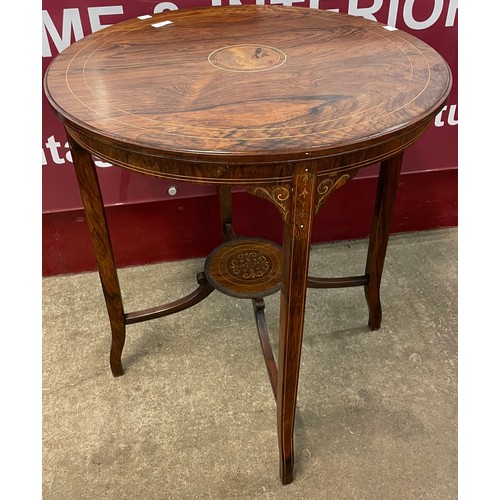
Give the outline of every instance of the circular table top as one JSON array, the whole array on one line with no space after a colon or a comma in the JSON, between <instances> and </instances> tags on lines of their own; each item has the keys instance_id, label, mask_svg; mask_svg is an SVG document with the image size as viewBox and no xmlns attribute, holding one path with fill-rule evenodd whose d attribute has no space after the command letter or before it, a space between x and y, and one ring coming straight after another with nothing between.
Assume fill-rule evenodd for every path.
<instances>
[{"instance_id":1,"label":"circular table top","mask_svg":"<svg viewBox=\"0 0 500 500\"><path fill-rule=\"evenodd\" d=\"M219 159L230 156L245 162L327 156L350 148L374 143L431 119L443 105L451 86L451 74L447 64L435 50L411 35L360 17L308 8L254 5L180 10L121 22L86 37L70 46L55 58L45 76L45 91L51 105L64 122L111 142L122 143L187 159Z\"/></svg>"}]
</instances>

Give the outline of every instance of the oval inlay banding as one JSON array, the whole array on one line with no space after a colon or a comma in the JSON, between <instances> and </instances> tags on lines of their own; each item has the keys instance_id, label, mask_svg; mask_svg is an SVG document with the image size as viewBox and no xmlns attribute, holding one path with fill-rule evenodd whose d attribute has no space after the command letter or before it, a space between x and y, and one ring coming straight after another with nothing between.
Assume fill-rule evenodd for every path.
<instances>
[{"instance_id":1,"label":"oval inlay banding","mask_svg":"<svg viewBox=\"0 0 500 500\"><path fill-rule=\"evenodd\" d=\"M286 62L286 54L282 51L276 48L257 44L241 44L239 45L229 46L220 48L212 52L208 57L208 61L215 67L226 71L241 72L250 72L265 71L277 68Z\"/></svg>"}]
</instances>

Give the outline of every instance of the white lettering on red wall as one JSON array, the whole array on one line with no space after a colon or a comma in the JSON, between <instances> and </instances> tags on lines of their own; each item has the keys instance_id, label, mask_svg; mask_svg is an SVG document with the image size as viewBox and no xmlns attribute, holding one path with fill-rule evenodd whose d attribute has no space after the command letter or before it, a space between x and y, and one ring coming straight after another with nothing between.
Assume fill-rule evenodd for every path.
<instances>
[{"instance_id":1,"label":"white lettering on red wall","mask_svg":"<svg viewBox=\"0 0 500 500\"><path fill-rule=\"evenodd\" d=\"M447 125L454 126L458 125L458 108L457 104L452 104L444 107L436 116L433 124L437 127L442 127L447 124Z\"/></svg>"},{"instance_id":2,"label":"white lettering on red wall","mask_svg":"<svg viewBox=\"0 0 500 500\"><path fill-rule=\"evenodd\" d=\"M445 0L430 0L426 3L434 4L431 13L425 18L421 18L415 13L417 0L371 0L371 3L365 0L343 0L345 1L332 2L340 5L336 8L329 8L326 10L345 12L352 15L362 16L397 28L397 20L398 12L402 9L403 20L406 27L413 30L424 30L436 24L441 17L445 9L446 15L444 23L444 27L450 27L455 25L456 15L458 8L458 0L451 0L445 5ZM323 8L322 4L327 3L321 0L253 0L256 5L272 4L292 6L293 5L312 8ZM211 6L234 5L242 5L241 0L211 0ZM385 19L379 13L388 5L389 6L388 15ZM347 9L345 5L347 1Z\"/></svg>"},{"instance_id":3,"label":"white lettering on red wall","mask_svg":"<svg viewBox=\"0 0 500 500\"><path fill-rule=\"evenodd\" d=\"M49 42L49 36L59 53L72 43L84 37L84 33L80 11L78 8L63 9L62 23L62 27L56 27L47 10L42 10L42 24L43 28L42 35L42 53L43 57L49 57L53 56ZM107 26L101 18L110 15L123 14L123 6L105 6L101 7L90 7L86 9L92 32L97 31Z\"/></svg>"},{"instance_id":4,"label":"white lettering on red wall","mask_svg":"<svg viewBox=\"0 0 500 500\"><path fill-rule=\"evenodd\" d=\"M432 8L424 17L416 12L417 0L351 0L328 2L321 0L252 0L257 5L271 4L291 6L295 5L313 8L322 8L322 4L338 4L338 8L331 8L327 10L346 12L352 15L362 16L392 26L397 27L398 12L402 12L402 18L404 26L412 30L424 30L444 21L444 27L455 26L458 7L458 0L429 0L428 2ZM72 43L86 36L81 17L85 16L89 23L91 32L95 32L109 25L105 17L121 15L125 18L123 5L113 5L83 8L68 8L62 10L62 25L56 26L51 15L48 10L42 10L42 51L43 57L54 57L49 41L50 39L59 53ZM159 3L153 6L152 13L158 13L169 10L175 10L179 9L178 4L170 1ZM241 0L206 0L211 2L211 6L234 5L242 5ZM381 13L388 5L387 15L382 17Z\"/></svg>"},{"instance_id":5,"label":"white lettering on red wall","mask_svg":"<svg viewBox=\"0 0 500 500\"><path fill-rule=\"evenodd\" d=\"M56 56L52 52L49 39L52 41L58 53L63 50L71 44L87 35L84 31L82 20L82 16L87 16L92 34L93 33L110 25L105 18L111 16L124 15L124 5L114 5L110 6L88 7L87 9L71 8L63 9L62 14L62 26L56 26L48 10L42 10L42 57L49 57ZM160 13L169 10L177 10L178 6L172 2L161 2L154 6L153 13Z\"/></svg>"},{"instance_id":6,"label":"white lettering on red wall","mask_svg":"<svg viewBox=\"0 0 500 500\"><path fill-rule=\"evenodd\" d=\"M388 19L381 19L376 15L387 2L383 0L373 0L372 5L367 7L365 2L358 0L349 0L348 12L349 14L362 16L379 22L383 22L396 28L398 11L402 7L403 19L405 26L413 30L421 30L429 28L438 22L445 8L445 4L444 0L434 0L426 3L434 4L431 12L427 18L417 19L415 12L415 6L416 0L389 0ZM451 0L448 4L444 26L449 27L454 26L458 7L458 0ZM365 6L359 7L360 3Z\"/></svg>"},{"instance_id":7,"label":"white lettering on red wall","mask_svg":"<svg viewBox=\"0 0 500 500\"><path fill-rule=\"evenodd\" d=\"M161 2L160 4L156 5L152 12L156 14L159 13L166 11L178 10L178 6L172 2Z\"/></svg>"},{"instance_id":8,"label":"white lettering on red wall","mask_svg":"<svg viewBox=\"0 0 500 500\"><path fill-rule=\"evenodd\" d=\"M68 162L72 163L72 157L68 142L65 142L63 146L59 140L58 142L53 134L45 142L45 144L42 148L42 166L46 166L48 163L48 156L52 162L57 165L62 165ZM105 168L113 166L112 164L105 162L94 156L94 162L97 167Z\"/></svg>"}]
</instances>

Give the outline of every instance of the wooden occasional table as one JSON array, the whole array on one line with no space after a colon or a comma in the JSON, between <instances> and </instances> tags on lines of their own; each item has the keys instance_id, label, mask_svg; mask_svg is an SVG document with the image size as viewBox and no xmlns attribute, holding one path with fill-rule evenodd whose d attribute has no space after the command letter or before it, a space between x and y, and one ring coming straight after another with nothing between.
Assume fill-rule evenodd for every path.
<instances>
[{"instance_id":1,"label":"wooden occasional table","mask_svg":"<svg viewBox=\"0 0 500 500\"><path fill-rule=\"evenodd\" d=\"M262 349L276 401L281 481L285 484L293 481L293 435L305 307L306 289L363 286L369 310L369 328L378 329L381 323L380 284L403 151L420 137L443 106L451 87L451 73L445 61L432 48L410 35L364 18L298 7L242 6L183 10L132 19L101 30L71 45L53 61L45 76L45 91L52 107L65 125L96 257L112 331L110 362L113 376L123 375L121 359L127 325L168 315L195 305L216 289L228 295L252 299ZM177 301L142 311L125 312L93 155L123 168L163 178L218 185L224 242L208 256L204 271L198 274L196 291ZM333 278L307 276L313 219L328 195L354 177L360 168L381 162L365 275ZM235 237L231 220L230 185L243 187L274 204L284 220L283 247L264 240ZM267 332L263 297L280 290L279 350L276 363Z\"/></svg>"}]
</instances>

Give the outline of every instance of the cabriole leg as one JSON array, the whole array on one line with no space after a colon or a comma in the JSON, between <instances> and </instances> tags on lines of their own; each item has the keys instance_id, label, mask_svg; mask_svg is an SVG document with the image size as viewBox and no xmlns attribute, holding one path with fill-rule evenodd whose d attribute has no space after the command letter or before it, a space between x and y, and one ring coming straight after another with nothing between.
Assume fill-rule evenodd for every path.
<instances>
[{"instance_id":1,"label":"cabriole leg","mask_svg":"<svg viewBox=\"0 0 500 500\"><path fill-rule=\"evenodd\" d=\"M395 156L381 163L371 232L365 272L369 280L368 284L364 286L365 295L369 310L369 327L373 330L380 328L382 313L380 298L380 285L389 236L399 178L403 157L403 151Z\"/></svg>"},{"instance_id":2,"label":"cabriole leg","mask_svg":"<svg viewBox=\"0 0 500 500\"><path fill-rule=\"evenodd\" d=\"M316 185L316 178L314 167L302 167L295 172L292 196L290 197L289 210L285 222L282 254L283 258L283 268L281 294L277 394L277 412L280 461L280 479L284 485L293 481L294 451L294 425L303 331L310 247Z\"/></svg>"},{"instance_id":3,"label":"cabriole leg","mask_svg":"<svg viewBox=\"0 0 500 500\"><path fill-rule=\"evenodd\" d=\"M110 364L112 373L115 377L123 375L121 356L125 341L125 317L122 298L105 211L95 165L90 153L73 140L68 133L69 144L71 148L74 166L84 208L86 220L88 225L93 246L106 305L111 326L112 336L110 355Z\"/></svg>"}]
</instances>

